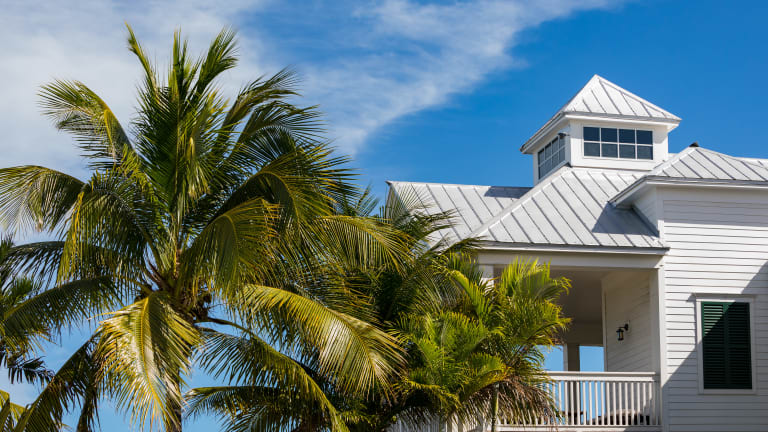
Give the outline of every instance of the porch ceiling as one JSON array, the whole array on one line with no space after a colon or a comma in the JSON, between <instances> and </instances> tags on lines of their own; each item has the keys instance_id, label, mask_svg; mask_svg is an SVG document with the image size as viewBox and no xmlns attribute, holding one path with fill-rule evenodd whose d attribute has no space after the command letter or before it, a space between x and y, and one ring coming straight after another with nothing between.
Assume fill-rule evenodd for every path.
<instances>
[{"instance_id":1,"label":"porch ceiling","mask_svg":"<svg viewBox=\"0 0 768 432\"><path fill-rule=\"evenodd\" d=\"M553 269L552 274L556 277L565 277L571 280L572 287L568 295L562 297L560 303L563 308L563 313L572 320L569 330L563 336L566 342L587 345L602 345L603 341L602 334L602 299L601 278L607 275L607 271L585 271L561 269Z\"/></svg>"}]
</instances>

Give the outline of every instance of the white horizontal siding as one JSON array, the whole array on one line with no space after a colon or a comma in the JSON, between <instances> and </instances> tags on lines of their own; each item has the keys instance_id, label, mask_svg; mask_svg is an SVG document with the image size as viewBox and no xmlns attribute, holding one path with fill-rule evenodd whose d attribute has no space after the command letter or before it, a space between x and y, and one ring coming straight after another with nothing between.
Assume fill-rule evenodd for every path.
<instances>
[{"instance_id":1,"label":"white horizontal siding","mask_svg":"<svg viewBox=\"0 0 768 432\"><path fill-rule=\"evenodd\" d=\"M603 281L606 320L605 329L607 333L605 350L606 356L606 370L613 372L646 372L652 370L651 357L651 334L649 280L647 273L618 273L607 277ZM628 322L631 329L625 333L625 340L618 342L615 330Z\"/></svg>"},{"instance_id":2,"label":"white horizontal siding","mask_svg":"<svg viewBox=\"0 0 768 432\"><path fill-rule=\"evenodd\" d=\"M666 390L667 419L670 431L724 432L729 431L768 431L768 197L763 193L696 192L689 190L658 190L658 196L662 201L662 238L671 248L664 262L665 271L666 357L665 361L669 375ZM757 390L754 394L722 395L700 394L699 385L695 306L696 295L749 295L755 298L751 312L755 323L755 338Z\"/></svg>"}]
</instances>

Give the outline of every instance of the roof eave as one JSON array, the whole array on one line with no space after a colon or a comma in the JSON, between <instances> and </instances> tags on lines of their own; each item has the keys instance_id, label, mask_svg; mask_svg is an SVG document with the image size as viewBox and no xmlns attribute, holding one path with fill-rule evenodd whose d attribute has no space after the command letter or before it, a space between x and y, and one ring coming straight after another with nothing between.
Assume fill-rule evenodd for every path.
<instances>
[{"instance_id":1,"label":"roof eave","mask_svg":"<svg viewBox=\"0 0 768 432\"><path fill-rule=\"evenodd\" d=\"M654 124L666 126L668 132L676 128L682 120L678 117L664 118L657 117L635 116L595 113L576 111L561 111L551 118L520 147L520 151L525 154L529 152L542 138L552 132L562 121L573 119L586 120L593 119L622 121L630 123Z\"/></svg>"},{"instance_id":2,"label":"roof eave","mask_svg":"<svg viewBox=\"0 0 768 432\"><path fill-rule=\"evenodd\" d=\"M706 179L680 178L672 178L664 176L646 176L642 177L610 199L609 202L619 208L626 208L630 206L636 196L649 187L654 186L693 186L718 188L757 189L768 188L768 181L734 180Z\"/></svg>"},{"instance_id":3,"label":"roof eave","mask_svg":"<svg viewBox=\"0 0 768 432\"><path fill-rule=\"evenodd\" d=\"M509 251L534 252L572 252L587 253L610 254L651 255L665 255L669 250L669 246L647 247L621 246L602 246L580 245L541 244L527 243L509 243L480 240L480 245L482 250Z\"/></svg>"},{"instance_id":4,"label":"roof eave","mask_svg":"<svg viewBox=\"0 0 768 432\"><path fill-rule=\"evenodd\" d=\"M525 154L529 150L544 136L550 133L556 126L560 124L565 117L565 112L559 112L551 118L540 128L520 147L519 151Z\"/></svg>"}]
</instances>

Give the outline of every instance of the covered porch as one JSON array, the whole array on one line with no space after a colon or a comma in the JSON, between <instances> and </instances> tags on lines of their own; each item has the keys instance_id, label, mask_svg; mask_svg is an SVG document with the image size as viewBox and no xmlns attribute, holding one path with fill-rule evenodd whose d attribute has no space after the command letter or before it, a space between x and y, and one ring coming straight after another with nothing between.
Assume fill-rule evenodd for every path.
<instances>
[{"instance_id":1,"label":"covered porch","mask_svg":"<svg viewBox=\"0 0 768 432\"><path fill-rule=\"evenodd\" d=\"M660 381L658 299L658 257L596 254L585 260L570 254L549 254L530 257L550 262L553 276L568 278L573 283L569 294L561 299L564 315L572 319L569 330L562 335L562 364L549 365L551 382L545 387L559 407L560 417L555 419L532 418L522 422L499 418L497 431L563 430L568 431L625 431L629 430L662 431L662 411ZM484 271L498 277L505 265L494 263ZM485 260L504 262L504 253L486 255ZM474 430L490 430L491 424L480 425ZM583 347L593 347L588 356L582 356Z\"/></svg>"}]
</instances>

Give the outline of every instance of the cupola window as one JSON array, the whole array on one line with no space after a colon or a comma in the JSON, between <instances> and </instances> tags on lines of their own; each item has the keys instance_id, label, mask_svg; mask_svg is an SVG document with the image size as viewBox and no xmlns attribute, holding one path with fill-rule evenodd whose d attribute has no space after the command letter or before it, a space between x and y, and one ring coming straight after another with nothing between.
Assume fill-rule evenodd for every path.
<instances>
[{"instance_id":1,"label":"cupola window","mask_svg":"<svg viewBox=\"0 0 768 432\"><path fill-rule=\"evenodd\" d=\"M565 139L558 135L538 152L538 168L539 178L543 178L548 173L565 161Z\"/></svg>"},{"instance_id":2,"label":"cupola window","mask_svg":"<svg viewBox=\"0 0 768 432\"><path fill-rule=\"evenodd\" d=\"M593 157L649 160L653 160L653 140L652 131L647 130L633 129L603 128L593 127L583 127L584 151L584 156Z\"/></svg>"}]
</instances>

